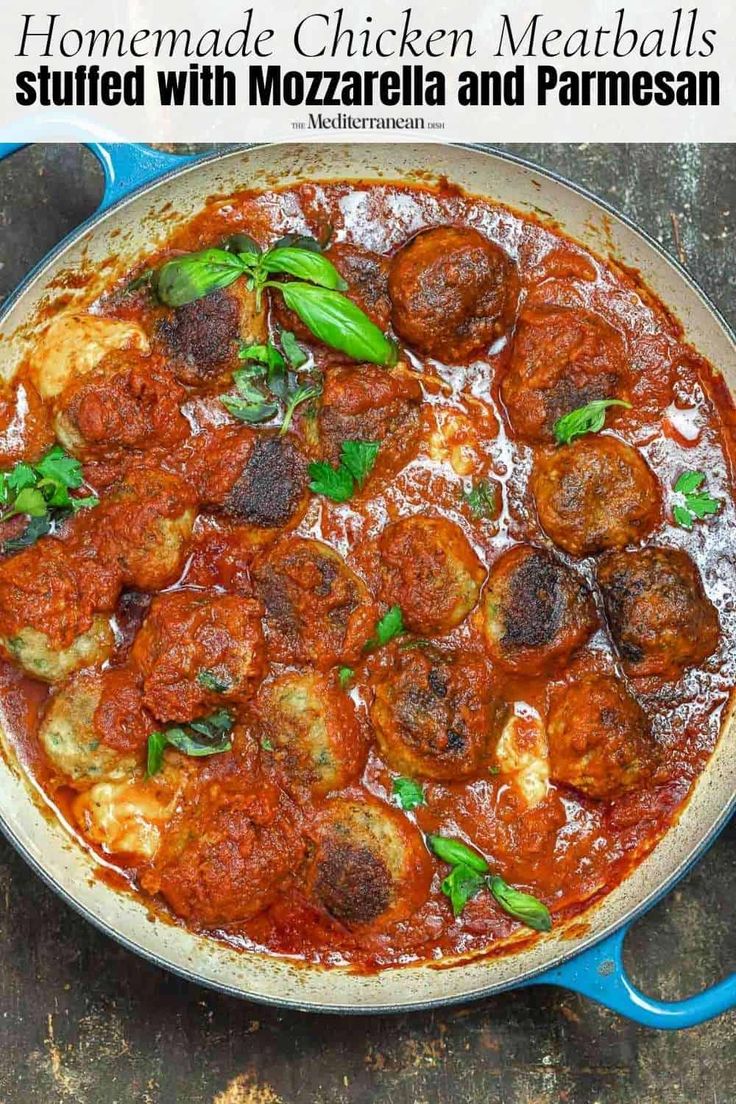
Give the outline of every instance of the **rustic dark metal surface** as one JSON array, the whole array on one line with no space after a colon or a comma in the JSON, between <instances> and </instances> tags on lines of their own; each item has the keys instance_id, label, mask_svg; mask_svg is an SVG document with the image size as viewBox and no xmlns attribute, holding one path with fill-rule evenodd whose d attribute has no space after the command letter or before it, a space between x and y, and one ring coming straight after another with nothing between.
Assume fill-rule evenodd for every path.
<instances>
[{"instance_id":1,"label":"rustic dark metal surface","mask_svg":"<svg viewBox=\"0 0 736 1104\"><path fill-rule=\"evenodd\" d=\"M149 966L95 931L46 889L7 845L0 841L0 1104L290 1104L308 1102L323 1104L559 1104L729 1104L736 1099L736 1017L733 1013L687 1033L667 1034L641 1029L579 997L549 988L506 994L466 1008L394 1017L341 1019L275 1011L209 993ZM736 153L733 146L547 146L511 146L513 151L568 175L631 216L681 259L734 324ZM736 829L733 823L698 867L663 904L639 923L627 942L627 960L635 980L653 994L668 998L684 997L735 968ZM101 174L91 155L81 148L50 146L23 151L0 167L0 295L6 295L34 262L93 209L102 191Z\"/></svg>"}]
</instances>

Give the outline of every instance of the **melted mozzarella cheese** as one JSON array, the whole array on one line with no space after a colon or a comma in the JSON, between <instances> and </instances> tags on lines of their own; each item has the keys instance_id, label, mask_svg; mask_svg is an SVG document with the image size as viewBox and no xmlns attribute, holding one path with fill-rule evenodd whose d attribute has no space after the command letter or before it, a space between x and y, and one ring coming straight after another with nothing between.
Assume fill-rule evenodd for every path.
<instances>
[{"instance_id":1,"label":"melted mozzarella cheese","mask_svg":"<svg viewBox=\"0 0 736 1104\"><path fill-rule=\"evenodd\" d=\"M505 726L499 739L496 752L497 763L503 775L508 775L509 784L515 788L529 809L539 804L545 797L548 791L550 772L548 747L545 727L539 714L525 703L516 703L512 714Z\"/></svg>"},{"instance_id":2,"label":"melted mozzarella cheese","mask_svg":"<svg viewBox=\"0 0 736 1104\"><path fill-rule=\"evenodd\" d=\"M128 348L147 354L150 348L147 336L140 326L132 322L81 314L62 314L53 321L36 346L32 358L31 366L33 378L39 392L45 399L52 399L60 394L73 380L94 370L107 354Z\"/></svg>"}]
</instances>

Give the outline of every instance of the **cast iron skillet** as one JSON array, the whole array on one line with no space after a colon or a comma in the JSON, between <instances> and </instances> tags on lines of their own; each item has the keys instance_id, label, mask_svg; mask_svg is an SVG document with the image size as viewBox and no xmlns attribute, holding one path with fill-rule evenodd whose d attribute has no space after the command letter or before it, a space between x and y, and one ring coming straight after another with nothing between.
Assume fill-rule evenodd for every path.
<instances>
[{"instance_id":1,"label":"cast iron skillet","mask_svg":"<svg viewBox=\"0 0 736 1104\"><path fill-rule=\"evenodd\" d=\"M663 896L702 854L726 822L736 802L736 726L728 718L718 746L678 822L639 867L580 923L563 926L534 944L521 943L506 955L437 966L406 966L369 975L300 964L231 949L161 919L151 922L145 903L131 895L118 892L94 875L98 863L44 807L45 799L21 770L9 745L0 764L0 827L12 844L49 885L92 923L136 953L189 979L241 997L303 1010L338 1012L387 1012L457 1003L525 984L558 984L574 989L646 1025L668 1028L693 1026L736 1005L736 974L688 1000L668 1004L648 997L635 988L623 969L622 946L630 924ZM106 188L99 212L52 251L6 302L0 314L0 372L8 378L35 338L33 318L41 303L59 295L58 273L76 267L97 274L113 255L121 273L172 230L172 219L186 221L211 195L308 179L415 179L418 172L425 183L427 167L469 190L525 211L544 211L559 227L594 251L614 253L624 263L640 270L646 282L683 322L687 338L720 370L736 393L736 341L724 320L684 270L630 222L581 189L548 172L506 154L444 145L275 145L233 150L206 157L182 159L138 145L90 145L104 167ZM109 267L76 292L73 305L83 307L117 276ZM19 147L0 146L0 157Z\"/></svg>"}]
</instances>

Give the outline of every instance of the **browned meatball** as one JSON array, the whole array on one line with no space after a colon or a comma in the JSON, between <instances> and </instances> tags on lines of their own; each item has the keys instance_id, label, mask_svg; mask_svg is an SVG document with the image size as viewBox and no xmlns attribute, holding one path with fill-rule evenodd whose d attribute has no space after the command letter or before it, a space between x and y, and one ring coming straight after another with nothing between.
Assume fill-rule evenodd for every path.
<instances>
[{"instance_id":1,"label":"browned meatball","mask_svg":"<svg viewBox=\"0 0 736 1104\"><path fill-rule=\"evenodd\" d=\"M377 684L370 714L381 756L392 769L412 777L451 781L475 775L487 765L488 748L499 732L500 711L491 694L488 669L481 657L463 653L443 653L433 648L399 648L395 650L394 663Z\"/></svg>"},{"instance_id":2,"label":"browned meatball","mask_svg":"<svg viewBox=\"0 0 736 1104\"><path fill-rule=\"evenodd\" d=\"M341 663L357 662L374 627L377 616L376 607L363 581L351 571L337 552L319 541L289 536L280 541L256 563L253 573L256 590L264 605L269 650L276 663L311 663L322 669Z\"/></svg>"},{"instance_id":3,"label":"browned meatball","mask_svg":"<svg viewBox=\"0 0 736 1104\"><path fill-rule=\"evenodd\" d=\"M223 762L207 764L203 769L212 776L207 784L195 784L180 803L176 817L167 825L162 843L157 853L154 868L143 875L142 884L149 892L160 892L175 913L195 925L208 928L243 922L269 906L301 865L306 847L301 831L299 811L278 786L257 769L238 766L235 754L212 757ZM236 747L243 734L235 730Z\"/></svg>"},{"instance_id":4,"label":"browned meatball","mask_svg":"<svg viewBox=\"0 0 736 1104\"><path fill-rule=\"evenodd\" d=\"M502 383L501 392L514 432L531 441L549 441L553 439L554 425L561 416L594 400L610 398L628 399L630 383L626 351L622 335L599 316L576 308L546 306L528 309L521 314L516 331L509 369ZM610 417L614 417L616 408L611 408Z\"/></svg>"},{"instance_id":5,"label":"browned meatball","mask_svg":"<svg viewBox=\"0 0 736 1104\"><path fill-rule=\"evenodd\" d=\"M256 310L254 293L248 291L244 280L239 280L228 288L219 290L171 311L158 325L157 340L163 354L169 359L171 370L181 382L192 386L229 385L233 369L238 367L237 354L240 342L251 343L265 340L267 333L264 310Z\"/></svg>"},{"instance_id":6,"label":"browned meatball","mask_svg":"<svg viewBox=\"0 0 736 1104\"><path fill-rule=\"evenodd\" d=\"M446 226L422 231L402 247L394 257L389 278L393 326L399 336L418 351L448 363L462 363L483 352L513 324L519 292L518 274L514 263L503 250L474 229Z\"/></svg>"},{"instance_id":7,"label":"browned meatball","mask_svg":"<svg viewBox=\"0 0 736 1104\"><path fill-rule=\"evenodd\" d=\"M293 435L280 436L275 432L264 430L256 432L245 427L224 426L200 435L196 442L188 467L200 502L208 508L244 524L264 528L279 528L298 520L306 510L309 499L306 458Z\"/></svg>"},{"instance_id":8,"label":"browned meatball","mask_svg":"<svg viewBox=\"0 0 736 1104\"><path fill-rule=\"evenodd\" d=\"M612 634L626 669L633 676L656 675L669 680L678 679L685 668L700 664L717 648L719 640L719 622L715 608L704 592L697 568L685 552L673 548L649 547L640 550L608 553L599 564L598 577Z\"/></svg>"},{"instance_id":9,"label":"browned meatball","mask_svg":"<svg viewBox=\"0 0 736 1104\"><path fill-rule=\"evenodd\" d=\"M313 671L289 673L264 684L259 692L256 705L265 739L269 741L276 759L282 766L288 779L307 792L323 796L332 790L341 789L358 776L365 762L367 749L351 698L338 686L334 677Z\"/></svg>"},{"instance_id":10,"label":"browned meatball","mask_svg":"<svg viewBox=\"0 0 736 1104\"><path fill-rule=\"evenodd\" d=\"M307 875L307 888L312 899L338 921L350 928L380 930L409 916L421 906L428 896L432 873L431 863L421 835L415 826L403 815L378 800L366 796L358 798L336 798L327 804L311 830L316 850Z\"/></svg>"},{"instance_id":11,"label":"browned meatball","mask_svg":"<svg viewBox=\"0 0 736 1104\"><path fill-rule=\"evenodd\" d=\"M645 783L652 766L655 748L646 716L637 702L617 678L589 673L559 690L553 699L548 722L548 736L551 776L553 780L570 786L593 798L610 800Z\"/></svg>"},{"instance_id":12,"label":"browned meatball","mask_svg":"<svg viewBox=\"0 0 736 1104\"><path fill-rule=\"evenodd\" d=\"M420 387L414 378L370 364L332 368L327 372L320 403L319 430L321 448L324 458L336 464L339 460L342 442L350 440L377 441L384 445L390 443L392 448L404 447L418 421L418 412L422 396Z\"/></svg>"},{"instance_id":13,"label":"browned meatball","mask_svg":"<svg viewBox=\"0 0 736 1104\"><path fill-rule=\"evenodd\" d=\"M335 243L324 251L324 256L330 260L348 285L345 293L383 332L387 329L390 320L391 304L388 293L388 274L390 263L388 258L348 243ZM297 314L286 307L280 293L275 292L271 299L273 316L280 327L294 333L299 340L313 345L318 344L314 336Z\"/></svg>"},{"instance_id":14,"label":"browned meatball","mask_svg":"<svg viewBox=\"0 0 736 1104\"><path fill-rule=\"evenodd\" d=\"M563 448L544 454L537 459L532 475L532 486L541 525L555 543L573 556L587 556L612 548L620 548L644 539L657 523L660 513L660 496L657 480L637 450L610 436L584 437Z\"/></svg>"},{"instance_id":15,"label":"browned meatball","mask_svg":"<svg viewBox=\"0 0 736 1104\"><path fill-rule=\"evenodd\" d=\"M108 354L94 372L76 377L57 399L54 425L58 438L68 451L83 458L107 456L119 449L141 450L150 447L152 443L166 447L179 443L189 435L189 424L179 409L186 393L165 368L160 358L143 356L133 350Z\"/></svg>"},{"instance_id":16,"label":"browned meatball","mask_svg":"<svg viewBox=\"0 0 736 1104\"><path fill-rule=\"evenodd\" d=\"M383 531L379 541L382 569L382 595L387 603L401 606L405 624L411 631L428 635L448 632L461 623L476 604L486 571L458 525L446 519L418 515L389 524Z\"/></svg>"},{"instance_id":17,"label":"browned meatball","mask_svg":"<svg viewBox=\"0 0 736 1104\"><path fill-rule=\"evenodd\" d=\"M598 624L592 597L582 577L544 550L528 545L517 545L503 554L492 566L482 603L482 625L491 654L498 663L510 671L533 675L556 671L585 642Z\"/></svg>"}]
</instances>

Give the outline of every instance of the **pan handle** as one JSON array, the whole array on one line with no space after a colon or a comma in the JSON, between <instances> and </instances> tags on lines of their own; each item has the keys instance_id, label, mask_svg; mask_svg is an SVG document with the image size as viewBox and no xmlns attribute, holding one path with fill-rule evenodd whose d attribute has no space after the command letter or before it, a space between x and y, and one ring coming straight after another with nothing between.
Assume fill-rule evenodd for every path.
<instances>
[{"instance_id":1,"label":"pan handle","mask_svg":"<svg viewBox=\"0 0 736 1104\"><path fill-rule=\"evenodd\" d=\"M143 144L131 143L88 141L84 143L97 158L103 169L105 180L105 187L99 210L104 210L137 188L168 173L195 159L198 155L180 155L164 152ZM0 143L0 159L10 155L28 143Z\"/></svg>"},{"instance_id":2,"label":"pan handle","mask_svg":"<svg viewBox=\"0 0 736 1104\"><path fill-rule=\"evenodd\" d=\"M704 991L682 1000L671 1002L658 1000L643 993L634 985L626 971L623 960L623 945L631 925L628 924L567 962L546 972L528 983L557 985L575 991L644 1026L671 1030L695 1026L729 1010L736 1006L736 972Z\"/></svg>"}]
</instances>

